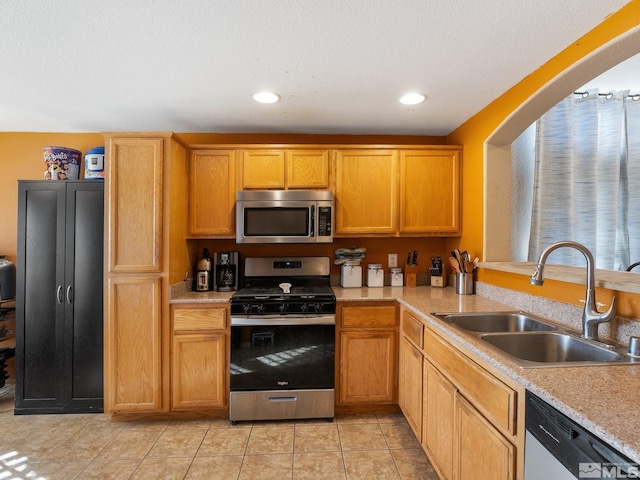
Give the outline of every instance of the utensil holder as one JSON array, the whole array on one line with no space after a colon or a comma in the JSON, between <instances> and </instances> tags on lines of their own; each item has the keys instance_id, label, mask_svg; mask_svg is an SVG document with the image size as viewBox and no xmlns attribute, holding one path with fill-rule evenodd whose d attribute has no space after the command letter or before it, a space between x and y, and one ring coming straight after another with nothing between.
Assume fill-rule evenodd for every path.
<instances>
[{"instance_id":1,"label":"utensil holder","mask_svg":"<svg viewBox=\"0 0 640 480\"><path fill-rule=\"evenodd\" d=\"M456 273L455 278L455 290L457 294L464 295L470 295L474 293L474 283L473 272L469 273Z\"/></svg>"},{"instance_id":2,"label":"utensil holder","mask_svg":"<svg viewBox=\"0 0 640 480\"><path fill-rule=\"evenodd\" d=\"M418 266L416 265L407 265L405 268L405 285L408 287L417 287L417 282Z\"/></svg>"}]
</instances>

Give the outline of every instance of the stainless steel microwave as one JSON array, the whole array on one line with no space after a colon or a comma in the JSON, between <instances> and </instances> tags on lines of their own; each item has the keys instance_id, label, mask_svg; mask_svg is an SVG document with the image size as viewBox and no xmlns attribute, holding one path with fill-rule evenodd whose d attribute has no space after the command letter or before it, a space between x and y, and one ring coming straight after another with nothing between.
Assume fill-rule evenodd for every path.
<instances>
[{"instance_id":1,"label":"stainless steel microwave","mask_svg":"<svg viewBox=\"0 0 640 480\"><path fill-rule=\"evenodd\" d=\"M238 244L257 243L331 243L333 239L334 215L334 200L332 191L320 190L250 190L252 191L237 191L236 212L236 240Z\"/></svg>"}]
</instances>

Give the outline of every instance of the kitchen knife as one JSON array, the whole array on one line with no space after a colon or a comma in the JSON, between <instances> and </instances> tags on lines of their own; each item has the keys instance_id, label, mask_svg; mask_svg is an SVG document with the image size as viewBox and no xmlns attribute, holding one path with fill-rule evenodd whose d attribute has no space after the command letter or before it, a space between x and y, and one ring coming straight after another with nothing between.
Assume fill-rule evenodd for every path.
<instances>
[{"instance_id":1,"label":"kitchen knife","mask_svg":"<svg viewBox=\"0 0 640 480\"><path fill-rule=\"evenodd\" d=\"M411 263L411 252L408 252L407 259L407 265L410 265Z\"/></svg>"},{"instance_id":2,"label":"kitchen knife","mask_svg":"<svg viewBox=\"0 0 640 480\"><path fill-rule=\"evenodd\" d=\"M416 251L415 249L413 253L412 265L417 265L418 253L417 249Z\"/></svg>"}]
</instances>

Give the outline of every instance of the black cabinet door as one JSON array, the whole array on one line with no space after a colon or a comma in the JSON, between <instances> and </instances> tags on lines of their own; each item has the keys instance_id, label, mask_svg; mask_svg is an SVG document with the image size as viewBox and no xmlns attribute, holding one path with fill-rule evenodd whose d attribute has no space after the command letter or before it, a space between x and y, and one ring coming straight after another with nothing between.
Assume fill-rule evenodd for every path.
<instances>
[{"instance_id":1,"label":"black cabinet door","mask_svg":"<svg viewBox=\"0 0 640 480\"><path fill-rule=\"evenodd\" d=\"M102 411L102 360L103 220L103 183L99 181L78 182L68 181L20 181L19 185L18 246L16 312L16 380L15 413L54 413Z\"/></svg>"},{"instance_id":2,"label":"black cabinet door","mask_svg":"<svg viewBox=\"0 0 640 480\"><path fill-rule=\"evenodd\" d=\"M68 395L69 402L79 408L103 408L103 227L104 196L103 181L89 181L81 183L68 184L66 196L66 239L65 276L64 365L65 385L69 386Z\"/></svg>"}]
</instances>

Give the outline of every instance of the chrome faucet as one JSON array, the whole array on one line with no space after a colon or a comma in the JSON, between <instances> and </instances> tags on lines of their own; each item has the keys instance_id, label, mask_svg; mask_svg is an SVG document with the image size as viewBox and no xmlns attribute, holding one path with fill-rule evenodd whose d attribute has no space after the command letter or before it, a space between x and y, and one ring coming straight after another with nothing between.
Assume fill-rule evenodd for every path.
<instances>
[{"instance_id":1,"label":"chrome faucet","mask_svg":"<svg viewBox=\"0 0 640 480\"><path fill-rule=\"evenodd\" d=\"M598 324L608 322L615 318L616 314L616 297L612 298L610 309L606 312L599 312L596 304L595 295L595 271L593 255L586 247L576 242L570 241L561 241L548 246L540 255L536 269L529 282L534 285L541 286L544 282L544 265L549 254L555 250L562 247L570 247L579 251L585 256L587 263L587 280L585 304L582 319L582 337L593 340L598 340Z\"/></svg>"}]
</instances>

